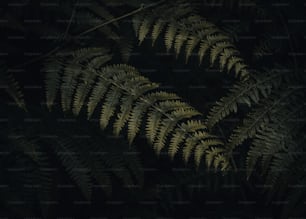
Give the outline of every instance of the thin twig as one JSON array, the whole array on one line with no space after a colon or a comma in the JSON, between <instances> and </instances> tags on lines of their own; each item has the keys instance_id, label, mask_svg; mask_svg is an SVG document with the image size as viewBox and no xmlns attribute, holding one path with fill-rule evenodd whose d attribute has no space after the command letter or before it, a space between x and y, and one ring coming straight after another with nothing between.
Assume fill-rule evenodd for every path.
<instances>
[{"instance_id":1,"label":"thin twig","mask_svg":"<svg viewBox=\"0 0 306 219\"><path fill-rule=\"evenodd\" d=\"M155 3L150 4L146 5L142 4L139 8L128 13L110 20L84 31L80 33L73 37L75 38L79 37L94 31L104 26L117 21L133 15L149 8L155 7L165 1L166 0L162 0ZM22 64L16 66L15 68L20 68L30 64L32 64L36 62L46 58L53 54L63 47L67 43L66 41L59 45L48 52L40 56ZM70 28L70 24L69 24L67 29Z\"/></svg>"},{"instance_id":2,"label":"thin twig","mask_svg":"<svg viewBox=\"0 0 306 219\"><path fill-rule=\"evenodd\" d=\"M77 0L74 6L70 19L65 32L62 40L65 40L66 37L69 32L72 22L73 18L74 18L76 11L76 7L78 3L78 0Z\"/></svg>"}]
</instances>

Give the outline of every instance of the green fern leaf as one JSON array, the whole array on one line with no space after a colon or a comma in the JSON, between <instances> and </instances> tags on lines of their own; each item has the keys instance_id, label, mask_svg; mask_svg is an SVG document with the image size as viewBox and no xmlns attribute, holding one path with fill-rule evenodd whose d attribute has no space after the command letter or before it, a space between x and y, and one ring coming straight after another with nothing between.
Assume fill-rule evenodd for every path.
<instances>
[{"instance_id":1,"label":"green fern leaf","mask_svg":"<svg viewBox=\"0 0 306 219\"><path fill-rule=\"evenodd\" d=\"M144 131L147 138L154 147L158 155L165 146L166 141L170 139L172 149L166 151L172 151L170 156L174 156L181 141L189 142L191 138L199 128L206 126L201 122L197 122L192 118L200 114L186 103L180 100L181 99L172 93L154 91L159 85L151 83L148 79L140 76L138 71L134 68L126 65L116 65L99 68L94 68L95 64L90 61L93 60L84 58L85 62L72 64L68 63L69 67L77 71L81 71L81 75L86 79L97 82L88 87L89 92L88 109L88 114L91 116L98 104L101 103L100 124L101 128L105 129L109 123L113 123L113 128L115 135L119 133L127 122L128 130L128 139L130 144L138 133L142 125L146 127ZM215 141L205 141L205 136L209 134L203 130L203 135L198 136L198 141L203 143L198 146L203 147L204 152L199 152L201 156L212 148L215 148ZM182 130L184 136L182 140L173 141L173 135L178 128ZM74 78L75 72L70 71L71 76L68 76L69 71L62 76L64 82L68 77ZM75 94L84 93L77 90L79 89L83 90L76 79L76 89ZM180 123L184 121L187 124L185 128ZM71 101L64 97L62 92L62 98L66 101ZM216 147L224 147L221 143ZM217 149L213 154L217 157ZM189 151L186 160L191 155ZM195 144L192 149L198 147ZM79 96L74 96L74 98L79 98ZM198 154L196 159L200 159ZM92 75L96 74L96 78ZM112 120L113 116L116 119Z\"/></svg>"},{"instance_id":2,"label":"green fern leaf","mask_svg":"<svg viewBox=\"0 0 306 219\"><path fill-rule=\"evenodd\" d=\"M209 44L207 44L207 42L203 40L201 40L200 48L198 52L199 59L199 63L201 64L204 57L209 48Z\"/></svg>"},{"instance_id":3,"label":"green fern leaf","mask_svg":"<svg viewBox=\"0 0 306 219\"><path fill-rule=\"evenodd\" d=\"M214 46L212 47L211 52L211 61L210 61L212 64L213 65L218 57L222 55L221 54L225 49L229 49L234 47L233 46L230 42L221 42L219 43L218 43ZM223 61L223 63L226 63L226 61ZM220 58L221 60L221 57Z\"/></svg>"},{"instance_id":4,"label":"green fern leaf","mask_svg":"<svg viewBox=\"0 0 306 219\"><path fill-rule=\"evenodd\" d=\"M133 88L134 95L130 96L127 96L123 97L121 101L120 114L118 114L118 119L115 121L114 126L114 134L118 136L120 132L123 127L127 121L131 113L133 103L136 100L142 95L149 91L153 90L159 86L156 84L151 83L146 79L142 77L135 77L131 82L133 83L129 83L125 86L132 88Z\"/></svg>"},{"instance_id":5,"label":"green fern leaf","mask_svg":"<svg viewBox=\"0 0 306 219\"><path fill-rule=\"evenodd\" d=\"M229 59L234 56L240 55L238 54L240 53L236 50L232 48L225 48L221 54L220 55L219 61L220 63L220 70L223 71L227 64Z\"/></svg>"},{"instance_id":6,"label":"green fern leaf","mask_svg":"<svg viewBox=\"0 0 306 219\"><path fill-rule=\"evenodd\" d=\"M222 71L226 65L228 73L234 68L236 77L240 77L243 81L249 77L249 70L247 65L243 62L242 58L238 57L239 53L233 44L229 36L219 29L217 26L210 22L206 21L199 16L192 13L194 9L190 5L189 3L184 1L179 4L170 2L162 4L155 9L151 11L143 13L141 16L137 15L135 16L134 29L138 38L142 42L152 27L152 46L166 25L166 29L164 35L164 39L167 52L174 46L176 57L180 54L182 46L186 45L186 49L185 54L187 62L192 52L199 43L200 47L198 53L200 65L206 53L211 52L210 63L212 66L218 58L220 63L222 61ZM161 18L157 20L156 15L157 14L161 15ZM231 49L224 53L224 49Z\"/></svg>"},{"instance_id":7,"label":"green fern leaf","mask_svg":"<svg viewBox=\"0 0 306 219\"><path fill-rule=\"evenodd\" d=\"M143 14L138 14L134 16L132 20L133 26L135 32L137 37L139 36L139 30L140 26L142 23L142 19L143 19L145 14L141 13Z\"/></svg>"},{"instance_id":8,"label":"green fern leaf","mask_svg":"<svg viewBox=\"0 0 306 219\"><path fill-rule=\"evenodd\" d=\"M69 145L68 140L57 140L58 145L54 148L55 152L60 160L65 169L72 179L74 180L81 190L86 199L91 200L92 188L90 177L88 174L88 169L83 166L85 165L81 163L80 160L74 152L72 152L68 149Z\"/></svg>"},{"instance_id":9,"label":"green fern leaf","mask_svg":"<svg viewBox=\"0 0 306 219\"><path fill-rule=\"evenodd\" d=\"M158 155L161 151L165 145L166 139L170 133L174 128L180 120L190 118L195 116L200 115L200 113L191 108L192 109L187 109L181 108L177 110L171 112L169 118L164 119L161 123L161 125L155 141L154 146Z\"/></svg>"},{"instance_id":10,"label":"green fern leaf","mask_svg":"<svg viewBox=\"0 0 306 219\"><path fill-rule=\"evenodd\" d=\"M193 51L198 44L199 44L200 40L199 38L195 37L189 37L189 38L186 44L186 52L185 50L186 55L185 62L187 63Z\"/></svg>"},{"instance_id":11,"label":"green fern leaf","mask_svg":"<svg viewBox=\"0 0 306 219\"><path fill-rule=\"evenodd\" d=\"M167 50L167 52L169 52L173 45L174 40L177 32L177 26L176 28L175 24L169 24L166 31L165 36L165 43Z\"/></svg>"},{"instance_id":12,"label":"green fern leaf","mask_svg":"<svg viewBox=\"0 0 306 219\"><path fill-rule=\"evenodd\" d=\"M111 85L111 81L104 79L111 76L111 72L106 69L105 71L104 69L104 76L103 78L101 77L98 78L98 82L95 84L93 88L87 105L88 109L87 110L88 114L88 118L90 118L92 115L97 105L101 100L104 96L107 91L108 87Z\"/></svg>"},{"instance_id":13,"label":"green fern leaf","mask_svg":"<svg viewBox=\"0 0 306 219\"><path fill-rule=\"evenodd\" d=\"M119 100L122 94L121 93L119 88L113 86L110 90L106 95L105 103L102 108L100 120L100 125L102 129L105 129L107 126L111 117L112 117L115 111L118 104L119 104Z\"/></svg>"},{"instance_id":14,"label":"green fern leaf","mask_svg":"<svg viewBox=\"0 0 306 219\"><path fill-rule=\"evenodd\" d=\"M164 20L160 19L159 18L155 24L154 24L152 32L152 46L154 45L157 39L158 38L165 27L166 23Z\"/></svg>"},{"instance_id":15,"label":"green fern leaf","mask_svg":"<svg viewBox=\"0 0 306 219\"><path fill-rule=\"evenodd\" d=\"M181 30L176 36L174 42L174 48L177 58L180 53L180 51L185 42L187 41L188 37L188 32L184 31L186 30Z\"/></svg>"},{"instance_id":16,"label":"green fern leaf","mask_svg":"<svg viewBox=\"0 0 306 219\"><path fill-rule=\"evenodd\" d=\"M190 120L186 122L188 123L183 123L181 126L181 128L177 128L171 139L169 149L169 153L171 158L173 159L177 152L178 152L179 146L185 140L187 136L186 135L191 132L191 133L194 132L205 129L206 127L199 121L194 120Z\"/></svg>"},{"instance_id":17,"label":"green fern leaf","mask_svg":"<svg viewBox=\"0 0 306 219\"><path fill-rule=\"evenodd\" d=\"M152 26L154 21L153 18L149 18L151 19L146 19L141 23L138 36L139 41L139 45L141 44L148 34L150 30L151 26Z\"/></svg>"},{"instance_id":18,"label":"green fern leaf","mask_svg":"<svg viewBox=\"0 0 306 219\"><path fill-rule=\"evenodd\" d=\"M220 154L224 152L224 149L215 147L212 147L214 148L210 148L212 149L206 152L206 162L208 167L210 167L216 158L216 157L219 159L221 158L218 158L220 155ZM218 162L217 163L218 165Z\"/></svg>"},{"instance_id":19,"label":"green fern leaf","mask_svg":"<svg viewBox=\"0 0 306 219\"><path fill-rule=\"evenodd\" d=\"M190 108L187 104L178 100L175 100L171 101L168 100L158 103L158 110L153 109L148 115L148 120L146 128L147 134L146 136L151 144L153 143L158 132L158 129L160 126L164 113L168 113L170 111L177 109L177 108L186 109Z\"/></svg>"},{"instance_id":20,"label":"green fern leaf","mask_svg":"<svg viewBox=\"0 0 306 219\"><path fill-rule=\"evenodd\" d=\"M6 78L7 80L4 79L4 86L6 87L6 91L13 99L18 106L19 107L25 110L26 109L26 105L24 99L23 92L22 92L19 84L11 74L8 74Z\"/></svg>"},{"instance_id":21,"label":"green fern leaf","mask_svg":"<svg viewBox=\"0 0 306 219\"><path fill-rule=\"evenodd\" d=\"M185 143L185 145L183 149L183 158L186 163L187 163L191 155L192 150L197 146L199 141L203 142L203 139L210 137L207 132L203 131L199 131L199 132L194 133L192 137L188 138ZM202 148L202 143L201 146Z\"/></svg>"},{"instance_id":22,"label":"green fern leaf","mask_svg":"<svg viewBox=\"0 0 306 219\"><path fill-rule=\"evenodd\" d=\"M128 137L130 144L134 139L139 130L139 128L141 124L143 114L147 112L150 107L151 106L156 102L160 100L173 100L180 99L177 95L169 93L163 92L156 92L147 95L147 100L145 101L141 101L137 102L131 113L131 115L128 124Z\"/></svg>"},{"instance_id":23,"label":"green fern leaf","mask_svg":"<svg viewBox=\"0 0 306 219\"><path fill-rule=\"evenodd\" d=\"M78 115L80 111L83 106L84 102L88 95L96 77L96 73L95 75L94 71L90 71L85 74L83 73L81 76L81 81L76 87L76 92L74 96L73 109L73 113L76 115ZM111 59L111 56L105 55L107 56L100 56L96 58L95 58L93 62L97 62L91 67L94 68L98 68L102 65L103 65Z\"/></svg>"}]
</instances>

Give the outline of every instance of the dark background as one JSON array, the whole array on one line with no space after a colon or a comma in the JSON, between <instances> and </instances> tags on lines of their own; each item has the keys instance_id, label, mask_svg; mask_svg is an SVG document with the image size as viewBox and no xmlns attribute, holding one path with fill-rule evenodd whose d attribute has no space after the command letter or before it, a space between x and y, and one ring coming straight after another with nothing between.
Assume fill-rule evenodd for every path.
<instances>
[{"instance_id":1,"label":"dark background","mask_svg":"<svg viewBox=\"0 0 306 219\"><path fill-rule=\"evenodd\" d=\"M51 156L59 176L61 185L72 185L72 189L58 186L56 192L57 200L48 215L51 218L156 218L160 217L191 218L280 218L279 214L287 200L282 198L268 201L262 189L263 183L260 173L255 173L252 181L245 179L243 169L225 176L218 172L207 170L203 167L196 171L193 163L185 164L178 158L172 161L163 152L159 158L143 137L136 139L133 149L141 161L144 172L144 186L123 186L119 180L113 180L113 194L107 197L101 189L94 189L92 200L87 202L78 188L63 170L62 166ZM2 136L10 135L9 130L21 128L31 135L47 135L55 132L62 133L66 131L68 136L78 136L82 135L101 136L97 140L114 147L118 147L118 153L129 149L123 137L114 140L110 130L100 131L95 121L87 121L85 116L75 117L63 113L58 106L50 113L43 103L45 99L43 63L45 59L30 62L60 45L64 48L78 48L82 46L108 44L97 32L89 34L89 38L76 42L68 38L85 29L73 23L66 39L56 38L65 32L73 7L65 8L65 4L74 5L74 1L19 1L1 2L0 15L1 32L0 53L1 59L8 67L9 71L21 85L28 111L17 108L10 97L1 92L1 102L5 103L0 109ZM234 37L234 42L243 57L252 68L272 67L278 63L289 69L300 69L304 72L305 64L306 4L302 1L222 1L192 1L199 14L214 23ZM128 64L135 67L152 81L160 83L163 90L176 93L187 102L205 115L216 100L223 96L235 80L234 76L218 71L206 63L199 65L195 56L186 64L183 56L176 58L173 51L167 53L161 37L153 48L150 40L146 40L139 46L131 25L131 16L120 21L120 32L127 38L132 40L133 48ZM42 217L40 205L24 203L14 206L1 205L0 216L13 218L34 217ZM232 128L243 115L243 109L240 113L222 121L222 128L214 130L220 136L227 136ZM127 5L108 8L117 17L138 7L141 3L132 1ZM267 39L270 52L258 57L256 48ZM122 63L122 59L115 56L110 63ZM2 204L7 201L8 197L1 195ZM243 163L244 159L237 156L237 163ZM7 184L3 183L1 189L5 189ZM47 35L56 37L42 38ZM1 144L6 144L4 139Z\"/></svg>"}]
</instances>

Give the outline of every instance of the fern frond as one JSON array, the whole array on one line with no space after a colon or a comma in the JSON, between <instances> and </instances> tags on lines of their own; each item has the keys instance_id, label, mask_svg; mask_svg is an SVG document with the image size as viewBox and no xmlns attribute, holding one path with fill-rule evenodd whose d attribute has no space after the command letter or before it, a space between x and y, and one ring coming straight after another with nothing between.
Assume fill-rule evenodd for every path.
<instances>
[{"instance_id":1,"label":"fern frond","mask_svg":"<svg viewBox=\"0 0 306 219\"><path fill-rule=\"evenodd\" d=\"M132 142L139 131L139 128L141 124L143 115L148 111L150 107L152 107L155 103L159 101L172 100L178 100L180 99L177 95L172 93L168 93L160 91L160 92L151 93L146 96L148 100L144 101L137 101L131 113L130 118L128 124L128 138L131 145L131 141ZM149 113L148 116L149 118ZM149 125L149 120L148 123Z\"/></svg>"},{"instance_id":2,"label":"fern frond","mask_svg":"<svg viewBox=\"0 0 306 219\"><path fill-rule=\"evenodd\" d=\"M281 83L281 79L282 75L281 73L272 71L271 73L265 71L265 75L260 77L255 81L251 80L251 79L243 83L239 82L233 85L233 87L229 90L229 94L223 97L218 101L216 103L210 111L207 117L206 122L207 126L210 128L214 127L217 123L233 112L236 113L238 109L238 104L245 104L250 107L252 105L258 103L261 98L268 97L272 90L279 87Z\"/></svg>"},{"instance_id":3,"label":"fern frond","mask_svg":"<svg viewBox=\"0 0 306 219\"><path fill-rule=\"evenodd\" d=\"M231 43L227 42L221 42L219 43L218 43L214 46L212 47L211 52L211 59L210 61L213 65L220 54L222 55L225 50L229 51L229 49L233 49L233 45ZM223 62L225 66L226 64L228 59L222 60L220 58L220 62ZM221 65L221 69L223 69L222 67ZM232 54L231 55L232 57Z\"/></svg>"},{"instance_id":4,"label":"fern frond","mask_svg":"<svg viewBox=\"0 0 306 219\"><path fill-rule=\"evenodd\" d=\"M242 125L237 127L232 133L228 141L228 147L232 150L237 146L241 144L246 139L254 137L256 133L266 125L269 123L271 115L276 111L280 109L280 104L293 93L294 90L286 90L282 92L282 94L278 97L274 98L272 97L266 100L256 109L251 112L244 120Z\"/></svg>"},{"instance_id":5,"label":"fern frond","mask_svg":"<svg viewBox=\"0 0 306 219\"><path fill-rule=\"evenodd\" d=\"M95 79L96 75L92 73L87 73L89 74L83 74L81 77L81 81L76 88L75 99L74 97L73 108L73 113L76 115L78 115L81 109L82 108L86 98L91 89ZM103 65L111 59L111 56L107 55L103 56L100 56L96 58L90 63L92 69L93 68L98 68L102 65Z\"/></svg>"},{"instance_id":6,"label":"fern frond","mask_svg":"<svg viewBox=\"0 0 306 219\"><path fill-rule=\"evenodd\" d=\"M158 21L154 24L151 36L152 38L152 45L153 47L157 39L163 30L166 25L166 22L164 20L160 19L158 20L156 20Z\"/></svg>"},{"instance_id":7,"label":"fern frond","mask_svg":"<svg viewBox=\"0 0 306 219\"><path fill-rule=\"evenodd\" d=\"M223 153L224 153L224 149L216 147L212 147L210 151L207 151L206 158L206 163L209 168L212 164L213 163L215 169L217 169L219 166L220 164L221 168L221 169L226 168L228 167L229 163L227 159L219 155Z\"/></svg>"},{"instance_id":8,"label":"fern frond","mask_svg":"<svg viewBox=\"0 0 306 219\"><path fill-rule=\"evenodd\" d=\"M223 71L224 71L224 67L225 69L227 62L228 64L228 61L231 57L239 55L239 52L233 48L229 47L227 48L226 48L222 51L217 51L216 54L220 54L219 64L220 66L220 70ZM217 46L216 49L218 48Z\"/></svg>"},{"instance_id":9,"label":"fern frond","mask_svg":"<svg viewBox=\"0 0 306 219\"><path fill-rule=\"evenodd\" d=\"M174 42L177 31L177 28L175 24L170 24L172 23L168 24L167 31L166 29L165 36L165 44L167 51L168 52L169 52L173 45L173 41Z\"/></svg>"},{"instance_id":10,"label":"fern frond","mask_svg":"<svg viewBox=\"0 0 306 219\"><path fill-rule=\"evenodd\" d=\"M32 171L27 173L28 177L30 177L32 183L40 187L34 191L30 190L31 196L35 195L38 200L43 201L51 200L54 195L54 186L55 182L54 171L50 170L51 162L50 158L45 150L46 149L41 146L41 142L38 141L38 139L33 140L28 138L24 136L20 136L17 138L12 139L13 144L15 146L14 150L18 151L23 154L27 156L33 163L32 164L33 168ZM43 214L48 215L50 206L47 206L39 202ZM21 177L19 173L17 177Z\"/></svg>"},{"instance_id":11,"label":"fern frond","mask_svg":"<svg viewBox=\"0 0 306 219\"><path fill-rule=\"evenodd\" d=\"M12 74L9 73L7 68L2 66L1 65L0 74L0 85L4 87L5 89L5 90L20 108L24 109L26 108L24 99L23 94L23 92L22 92L19 84L15 79Z\"/></svg>"},{"instance_id":12,"label":"fern frond","mask_svg":"<svg viewBox=\"0 0 306 219\"><path fill-rule=\"evenodd\" d=\"M180 30L176 36L174 38L174 48L177 58L180 53L182 47L185 43L187 41L189 33L185 30ZM169 49L171 49L171 47L166 47ZM169 39L170 38L172 37L168 35Z\"/></svg>"},{"instance_id":13,"label":"fern frond","mask_svg":"<svg viewBox=\"0 0 306 219\"><path fill-rule=\"evenodd\" d=\"M272 158L278 151L286 150L286 139L290 139L288 138L293 135L291 132L297 127L288 130L288 125L290 128L290 119L297 117L298 113L303 111L304 105L295 107L291 106L287 109L288 108L284 108L279 112L273 114L270 123L268 124L256 134L253 141L250 149L249 149L246 161L247 173L247 177L251 177L250 176L253 170L259 159L261 158L261 164L262 170L264 174L268 171L269 165Z\"/></svg>"},{"instance_id":14,"label":"fern frond","mask_svg":"<svg viewBox=\"0 0 306 219\"><path fill-rule=\"evenodd\" d=\"M139 29L144 17L144 14L142 13L138 14L140 13L136 14L133 18L133 23L132 21L133 28L135 32L137 37L138 37Z\"/></svg>"},{"instance_id":15,"label":"fern frond","mask_svg":"<svg viewBox=\"0 0 306 219\"><path fill-rule=\"evenodd\" d=\"M140 24L138 36L139 41L139 45L141 44L148 34L150 30L150 28L153 24L154 20L155 19L151 17L148 19L142 20L144 21Z\"/></svg>"},{"instance_id":16,"label":"fern frond","mask_svg":"<svg viewBox=\"0 0 306 219\"><path fill-rule=\"evenodd\" d=\"M165 145L166 140L169 136L170 132L173 131L174 127L176 127L178 122L183 119L187 119L195 116L200 115L200 113L191 108L192 109L187 109L181 108L179 109L174 111L170 113L170 118L167 118L162 121L160 126L159 131L156 137L156 140L154 144L154 147L158 155Z\"/></svg>"},{"instance_id":17,"label":"fern frond","mask_svg":"<svg viewBox=\"0 0 306 219\"><path fill-rule=\"evenodd\" d=\"M53 105L57 95L61 81L60 82L62 71L61 73L62 67L62 65L63 61L58 58L56 59L50 59L47 61L45 63L43 70L45 72L46 78L45 83L46 81L46 103L49 110L51 109Z\"/></svg>"},{"instance_id":18,"label":"fern frond","mask_svg":"<svg viewBox=\"0 0 306 219\"><path fill-rule=\"evenodd\" d=\"M183 158L186 163L187 163L191 155L192 150L197 146L199 140L202 145L204 142L203 138L204 139L206 140L206 139L211 136L207 133L202 131L198 131L193 134L193 136L187 139L186 140L185 147L183 149Z\"/></svg>"},{"instance_id":19,"label":"fern frond","mask_svg":"<svg viewBox=\"0 0 306 219\"><path fill-rule=\"evenodd\" d=\"M180 2L180 4L166 3L150 11L143 12L141 16L137 15L134 21L136 35L141 43L148 35L152 35L152 44L153 46L156 40L162 33L165 27L164 38L164 42L168 53L173 46L177 57L181 52L184 45L186 47L185 51L186 61L187 62L193 51L198 47L198 51L199 63L201 64L203 59L206 54L210 53L210 64L214 65L217 60L221 63L220 70L224 70L226 68L228 73L232 71L234 72L236 77L243 79L248 78L250 73L248 67L240 56L238 51L228 36L215 25L205 20L199 16L192 14L192 7L187 3ZM157 15L162 16L158 20ZM138 22L141 23L140 28Z\"/></svg>"},{"instance_id":20,"label":"fern frond","mask_svg":"<svg viewBox=\"0 0 306 219\"><path fill-rule=\"evenodd\" d=\"M178 151L180 144L183 143L187 136L185 135L188 133L192 133L201 130L205 129L205 126L200 121L190 120L186 122L188 123L184 123L180 126L183 128L177 128L173 134L171 139L169 148L169 152L168 152L172 160Z\"/></svg>"},{"instance_id":21,"label":"fern frond","mask_svg":"<svg viewBox=\"0 0 306 219\"><path fill-rule=\"evenodd\" d=\"M277 50L277 43L276 46L274 41L273 43L272 37L268 35L264 35L262 40L261 40L255 45L252 53L255 60L259 60L266 57L266 56L270 56L274 54Z\"/></svg>"},{"instance_id":22,"label":"fern frond","mask_svg":"<svg viewBox=\"0 0 306 219\"><path fill-rule=\"evenodd\" d=\"M187 63L192 54L193 51L199 43L200 41L200 39L196 37L189 37L189 38L186 44L186 48L185 53L186 53L185 62Z\"/></svg>"},{"instance_id":23,"label":"fern frond","mask_svg":"<svg viewBox=\"0 0 306 219\"><path fill-rule=\"evenodd\" d=\"M126 63L129 61L131 54L133 50L133 42L131 40L125 39L121 39L120 37L118 44L119 42L118 48L119 46L119 51L121 55L122 60L125 64Z\"/></svg>"},{"instance_id":24,"label":"fern frond","mask_svg":"<svg viewBox=\"0 0 306 219\"><path fill-rule=\"evenodd\" d=\"M148 83L147 79L141 76L137 76L126 82L126 86L132 87L134 88L133 93L134 91L134 95L130 96L126 96L121 99L120 114L118 114L118 119L115 121L114 126L114 131L115 135L119 135L120 132L123 127L126 123L128 119L131 112L134 101L138 99L140 95L144 94L145 93L158 87L158 85L153 83Z\"/></svg>"},{"instance_id":25,"label":"fern frond","mask_svg":"<svg viewBox=\"0 0 306 219\"><path fill-rule=\"evenodd\" d=\"M54 151L61 162L66 171L69 175L74 181L80 189L87 200L91 200L92 190L92 185L88 169L80 159L77 154L72 150L68 148L71 147L71 146L68 139L65 140L57 139L57 143L54 148Z\"/></svg>"},{"instance_id":26,"label":"fern frond","mask_svg":"<svg viewBox=\"0 0 306 219\"><path fill-rule=\"evenodd\" d=\"M82 49L67 54L58 54L58 57L55 59L51 59L45 64L44 70L46 73L47 105L50 110L53 104L57 93L60 89L62 98L61 99L63 110L67 111L71 109L73 102L74 108L74 112L78 114L83 103L85 97L78 93L74 100L72 97L78 85L85 91L89 89L87 84L92 82L92 75L88 74L83 74L81 66L85 64L91 63L90 65L93 69L94 67L99 68L101 65L110 60L111 56L107 53L109 52L103 48L88 48ZM84 80L85 85L83 84L79 84L78 80ZM79 76L81 76L84 78L79 79Z\"/></svg>"},{"instance_id":27,"label":"fern frond","mask_svg":"<svg viewBox=\"0 0 306 219\"><path fill-rule=\"evenodd\" d=\"M82 161L86 168L88 168L91 176L98 182L100 187L106 192L106 194L110 195L112 191L112 186L113 176L121 180L124 186L128 186L137 183L142 183L143 174L140 169L140 162L136 154L127 155L124 153L129 152L124 148L118 148L124 145L119 144L122 142L117 142L117 148L114 149L111 144L106 141L101 141L101 138L93 137L89 139L84 139L74 143L74 148L71 148L71 151L77 153L81 161ZM129 170L128 166L133 167ZM137 181L133 180L134 176ZM102 140L106 140L103 137Z\"/></svg>"},{"instance_id":28,"label":"fern frond","mask_svg":"<svg viewBox=\"0 0 306 219\"><path fill-rule=\"evenodd\" d=\"M77 78L74 72L69 72L74 75L69 78L74 77L76 91L75 93L84 97L89 97L88 104L87 103L89 115L93 113L98 104L101 103L100 124L102 129L106 128L110 122L113 124L114 134L118 135L127 122L128 130L128 140L131 143L137 134L141 125L145 125L145 135L156 151L158 155L162 149L166 147L166 143L172 139L171 137L179 129L183 132L184 140L189 141L188 139L193 138L195 131L200 131L204 134L197 137L200 143L197 147L203 147L203 153L209 151L213 145L214 148L221 147L223 142L219 141L216 147L216 141L208 141L205 136L209 136L203 123L194 118L201 114L184 102L179 99L176 95L169 93L156 91L158 85L150 82L147 78L140 76L138 71L134 68L126 65L117 65L109 66L99 69L93 68L87 63L82 65L76 64L72 67L76 69L81 68L82 72ZM78 86L78 82L82 74L90 74L90 78L94 81L97 81L89 93L85 90L85 94L77 90L82 87ZM172 142L171 156L175 156L175 149L180 142ZM97 78L93 78L91 74L95 74ZM225 153L225 150L220 150L220 153ZM63 75L64 80L69 76ZM188 157L192 154L188 151L188 156L183 156ZM62 98L67 100L67 96L63 97L62 93ZM213 157L218 157L214 153ZM201 128L202 126L202 130L197 130Z\"/></svg>"},{"instance_id":29,"label":"fern frond","mask_svg":"<svg viewBox=\"0 0 306 219\"><path fill-rule=\"evenodd\" d=\"M107 80L104 79L106 78L110 78L111 76L111 71L107 68L105 68L103 74L104 74L104 78L99 77L97 78L97 82L94 86L93 84L92 92L90 94L89 100L87 106L87 111L88 117L89 119L92 115L97 105L103 98L108 89L111 84L111 81Z\"/></svg>"},{"instance_id":30,"label":"fern frond","mask_svg":"<svg viewBox=\"0 0 306 219\"><path fill-rule=\"evenodd\" d=\"M170 114L172 110L179 109L187 109L191 107L186 104L187 103L182 102L179 100L175 100L171 101L167 100L166 101L159 103L158 106L159 110L152 109L152 110L148 115L148 122L146 128L147 133L147 137L150 143L153 143L158 132L158 127L159 129L162 119L162 118L164 115L164 113L168 113Z\"/></svg>"},{"instance_id":31,"label":"fern frond","mask_svg":"<svg viewBox=\"0 0 306 219\"><path fill-rule=\"evenodd\" d=\"M305 141L300 138L296 139L295 133L291 131L291 133L287 133L285 144L287 145L283 148L277 148L271 156L272 157L266 172L265 175L266 176L265 183L273 186L271 190L267 191L268 199L271 200L274 196L281 197L288 192L292 192L292 188L288 187L288 185L295 184L305 178L304 167L305 169L305 160L303 155L304 153L304 147ZM302 131L305 126L298 130ZM300 197L305 194L301 193Z\"/></svg>"},{"instance_id":32,"label":"fern frond","mask_svg":"<svg viewBox=\"0 0 306 219\"><path fill-rule=\"evenodd\" d=\"M109 122L109 121L115 112L117 106L120 102L121 94L120 89L114 86L112 86L110 90L106 95L105 103L102 108L100 119L100 125L102 129L105 129Z\"/></svg>"}]
</instances>

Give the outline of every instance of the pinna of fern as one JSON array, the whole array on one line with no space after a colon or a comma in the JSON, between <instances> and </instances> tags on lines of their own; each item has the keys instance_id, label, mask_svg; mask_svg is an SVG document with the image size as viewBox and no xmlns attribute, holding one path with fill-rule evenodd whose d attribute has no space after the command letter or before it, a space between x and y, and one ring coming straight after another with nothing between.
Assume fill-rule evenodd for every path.
<instances>
[{"instance_id":1,"label":"pinna of fern","mask_svg":"<svg viewBox=\"0 0 306 219\"><path fill-rule=\"evenodd\" d=\"M153 146L158 155L168 145L168 155L173 158L180 151L182 151L183 158L187 163L193 154L196 165L199 165L202 157L205 157L207 165L226 170L229 166L229 162L224 150L222 141L217 137L208 133L205 125L198 117L200 113L183 101L175 94L157 90L159 85L151 82L146 78L140 75L136 69L127 65L113 65L103 66L109 56L107 54L88 53L92 48L77 50L74 54L66 58L60 57L56 58L47 63L46 68L46 72L47 102L50 109L53 104L59 90L60 92L62 109L67 112L71 110L77 116L86 105L88 118L90 118L96 111L100 111L100 128L105 129L111 122L113 125L113 131L115 135L119 135L124 128L127 127L127 138L131 144L143 125L145 128L145 135L148 140Z\"/></svg>"},{"instance_id":2,"label":"pinna of fern","mask_svg":"<svg viewBox=\"0 0 306 219\"><path fill-rule=\"evenodd\" d=\"M22 91L21 92L21 88L19 84L14 77L9 71L5 64L0 64L1 65L0 74L0 85L13 100L17 105L19 107L23 109L26 109L25 103Z\"/></svg>"}]
</instances>

